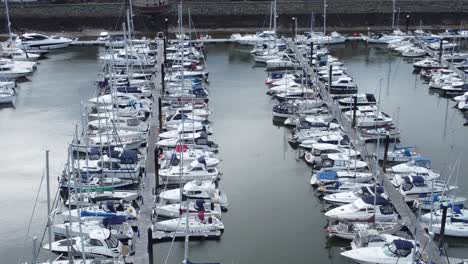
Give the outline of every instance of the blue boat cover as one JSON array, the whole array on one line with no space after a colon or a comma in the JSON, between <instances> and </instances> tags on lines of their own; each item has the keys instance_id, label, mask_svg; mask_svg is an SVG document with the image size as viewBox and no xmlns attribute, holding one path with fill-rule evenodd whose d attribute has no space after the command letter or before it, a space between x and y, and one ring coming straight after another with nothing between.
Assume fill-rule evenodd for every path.
<instances>
[{"instance_id":1,"label":"blue boat cover","mask_svg":"<svg viewBox=\"0 0 468 264\"><path fill-rule=\"evenodd\" d=\"M96 147L90 147L88 151L88 155L100 155L100 149Z\"/></svg>"},{"instance_id":2,"label":"blue boat cover","mask_svg":"<svg viewBox=\"0 0 468 264\"><path fill-rule=\"evenodd\" d=\"M467 223L468 223L468 220L464 219L456 218L452 217L451 220L451 222Z\"/></svg>"},{"instance_id":3,"label":"blue boat cover","mask_svg":"<svg viewBox=\"0 0 468 264\"><path fill-rule=\"evenodd\" d=\"M411 242L406 240L398 239L396 240L393 241L393 242L395 246L398 250L410 250L414 248L414 244Z\"/></svg>"},{"instance_id":4,"label":"blue boat cover","mask_svg":"<svg viewBox=\"0 0 468 264\"><path fill-rule=\"evenodd\" d=\"M317 179L322 180L334 180L338 179L338 176L336 171L322 171L317 173Z\"/></svg>"},{"instance_id":5,"label":"blue boat cover","mask_svg":"<svg viewBox=\"0 0 468 264\"><path fill-rule=\"evenodd\" d=\"M89 217L93 216L98 217L110 217L115 215L112 213L101 212L85 211L81 211L80 216L83 217Z\"/></svg>"},{"instance_id":6,"label":"blue boat cover","mask_svg":"<svg viewBox=\"0 0 468 264\"><path fill-rule=\"evenodd\" d=\"M105 227L108 227L112 225L119 225L123 223L127 220L126 216L116 215L115 215L108 217L104 218L102 222Z\"/></svg>"},{"instance_id":7,"label":"blue boat cover","mask_svg":"<svg viewBox=\"0 0 468 264\"><path fill-rule=\"evenodd\" d=\"M463 214L460 207L458 205L454 205L452 208L452 212L455 214Z\"/></svg>"},{"instance_id":8,"label":"blue boat cover","mask_svg":"<svg viewBox=\"0 0 468 264\"><path fill-rule=\"evenodd\" d=\"M375 201L376 199L376 205L384 205L389 204L389 201L381 196L378 196L377 194ZM369 196L365 196L361 198L366 204L374 204L374 196L370 195Z\"/></svg>"},{"instance_id":9,"label":"blue boat cover","mask_svg":"<svg viewBox=\"0 0 468 264\"><path fill-rule=\"evenodd\" d=\"M125 150L119 155L120 163L125 164L135 164L138 160L137 152L134 150Z\"/></svg>"}]
</instances>

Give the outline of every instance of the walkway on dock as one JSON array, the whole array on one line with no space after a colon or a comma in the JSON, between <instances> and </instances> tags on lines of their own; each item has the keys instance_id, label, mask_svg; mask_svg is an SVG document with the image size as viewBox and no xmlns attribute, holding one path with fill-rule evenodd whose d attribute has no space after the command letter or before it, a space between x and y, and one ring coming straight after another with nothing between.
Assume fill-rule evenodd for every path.
<instances>
[{"instance_id":1,"label":"walkway on dock","mask_svg":"<svg viewBox=\"0 0 468 264\"><path fill-rule=\"evenodd\" d=\"M439 254L437 245L431 240L417 220L415 215L404 200L402 195L393 185L380 166L378 166L374 155L370 155L365 142L358 131L352 128L350 120L344 116L336 101L330 96L323 82L317 81L318 90L322 98L327 104L330 111L342 126L344 131L349 137L354 144L357 150L360 151L361 155L369 165L371 171L376 179L377 182L381 183L388 197L391 201L398 214L400 215L402 223L407 226L415 239L419 243L421 252L423 250L424 259L431 259L433 263L442 264L448 263L447 259ZM317 80L314 70L309 64L308 60L304 58L303 54L291 40L286 43L295 53L303 70L309 75Z\"/></svg>"},{"instance_id":2,"label":"walkway on dock","mask_svg":"<svg viewBox=\"0 0 468 264\"><path fill-rule=\"evenodd\" d=\"M445 59L442 57L440 57L440 49L439 51L433 50L426 45L423 41L423 40L417 37L415 39L420 46L424 49L425 49L427 54L435 61L439 61L439 58L441 58L441 64L453 71L459 75L461 79L467 82L467 77L464 71L461 70L455 67L449 60ZM440 39L442 40L447 37L444 37ZM441 53L444 54L444 52Z\"/></svg>"},{"instance_id":3,"label":"walkway on dock","mask_svg":"<svg viewBox=\"0 0 468 264\"><path fill-rule=\"evenodd\" d=\"M158 156L155 156L156 145L159 132L159 113L158 98L160 97L162 88L162 83L160 65L163 60L163 43L159 40L158 47L156 69L152 82L154 86L152 93L153 102L151 115L149 123L150 127L147 142L147 153L145 165L145 173L141 180L140 187L140 193L142 197L142 202L139 213L138 227L139 229L139 235L133 239L135 254L132 258L133 263L138 264L145 264L150 263L148 249L153 246L152 241L148 241L148 230L152 228L153 223L152 218L152 212L155 200L156 172L157 168L156 167L155 160Z\"/></svg>"}]
</instances>

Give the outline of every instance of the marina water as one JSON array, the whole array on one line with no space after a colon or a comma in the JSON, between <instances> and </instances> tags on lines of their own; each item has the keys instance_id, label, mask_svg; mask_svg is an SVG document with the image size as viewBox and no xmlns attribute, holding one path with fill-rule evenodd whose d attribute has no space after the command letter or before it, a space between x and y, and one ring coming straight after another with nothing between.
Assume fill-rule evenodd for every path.
<instances>
[{"instance_id":1,"label":"marina water","mask_svg":"<svg viewBox=\"0 0 468 264\"><path fill-rule=\"evenodd\" d=\"M324 229L327 223L322 211L327 207L318 200L309 184L311 170L288 144L286 129L272 124L271 108L274 102L265 95L265 68L254 67L248 48L234 45L206 45L207 63L210 74L211 121L215 132L214 141L220 145L222 159L228 161L221 164L223 175L222 185L229 198L229 212L223 215L223 222L228 227L219 241L190 241L190 253L192 260L220 261L224 263L342 263L346 260L339 255L340 248L348 245L346 241L328 240ZM1 137L0 146L4 153L0 163L2 174L0 181L2 187L0 208L2 212L0 232L0 254L3 263L16 263L19 257L29 251L31 240L27 238L24 250L24 241L44 166L44 149L51 149L51 176L60 176L66 157L66 148L80 119L80 101L85 101L93 95L95 75L101 66L97 58L99 49L94 47L70 47L63 51L49 54L45 60L41 60L39 70L27 81L19 84L16 108L0 108ZM455 102L432 94L413 69L411 63L389 53L385 47L368 46L359 41L333 48L331 53L344 62L350 76L354 77L362 92L379 93L379 81L382 77L381 109L394 117L402 132L402 145L417 146L424 155L431 158L435 170L447 175L449 165L453 165L460 154L461 163L458 195L468 195L468 180L464 174L468 167L468 148L466 120L461 112L453 108ZM45 187L43 182L29 236L42 237L46 216ZM449 255L456 257L466 257L467 240L449 239ZM175 242L167 263L180 263L183 257L183 242ZM171 243L154 244L156 263L164 263Z\"/></svg>"}]
</instances>

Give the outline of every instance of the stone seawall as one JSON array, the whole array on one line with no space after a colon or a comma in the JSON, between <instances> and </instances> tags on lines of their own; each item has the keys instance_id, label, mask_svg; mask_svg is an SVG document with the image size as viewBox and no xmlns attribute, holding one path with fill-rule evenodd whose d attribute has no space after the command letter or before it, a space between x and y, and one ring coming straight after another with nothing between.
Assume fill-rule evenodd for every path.
<instances>
[{"instance_id":1,"label":"stone seawall","mask_svg":"<svg viewBox=\"0 0 468 264\"><path fill-rule=\"evenodd\" d=\"M18 32L29 30L62 31L77 31L89 28L96 28L110 30L120 30L124 15L124 3L108 3L45 4L10 5L10 15L13 29ZM270 1L229 1L223 0L211 1L189 0L184 3L184 14L190 9L193 21L196 27L206 29L233 28L254 28L267 27L269 21ZM327 28L332 28L391 26L392 0L328 0L327 17ZM464 20L468 20L468 0L397 0L397 7L400 11L400 25L404 25L406 21L406 15L410 14L409 25L419 25L420 20L425 25L456 25L465 24ZM286 30L290 30L292 17L298 17L299 27L308 27L313 12L316 27L322 26L323 1L319 0L297 1L279 1L277 6L278 14L278 27ZM168 17L173 27L176 19L177 8L176 3L172 3L165 12L154 14L139 14L135 11L135 29L154 32L163 30L163 19ZM4 8L0 8L0 19L5 20ZM2 23L0 30L6 33L6 23Z\"/></svg>"}]
</instances>

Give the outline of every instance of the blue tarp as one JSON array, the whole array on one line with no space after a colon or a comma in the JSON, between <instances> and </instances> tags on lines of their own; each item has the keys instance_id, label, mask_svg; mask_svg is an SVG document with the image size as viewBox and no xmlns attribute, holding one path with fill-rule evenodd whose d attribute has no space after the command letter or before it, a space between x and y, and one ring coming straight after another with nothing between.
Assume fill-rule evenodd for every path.
<instances>
[{"instance_id":1,"label":"blue tarp","mask_svg":"<svg viewBox=\"0 0 468 264\"><path fill-rule=\"evenodd\" d=\"M320 172L317 172L317 179L320 180L334 180L338 179L338 176L336 171L324 171Z\"/></svg>"},{"instance_id":2,"label":"blue tarp","mask_svg":"<svg viewBox=\"0 0 468 264\"><path fill-rule=\"evenodd\" d=\"M80 215L82 216L80 217L89 217L93 216L98 217L110 217L116 215L112 213L100 212L85 211L81 211Z\"/></svg>"}]
</instances>

